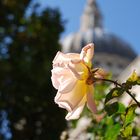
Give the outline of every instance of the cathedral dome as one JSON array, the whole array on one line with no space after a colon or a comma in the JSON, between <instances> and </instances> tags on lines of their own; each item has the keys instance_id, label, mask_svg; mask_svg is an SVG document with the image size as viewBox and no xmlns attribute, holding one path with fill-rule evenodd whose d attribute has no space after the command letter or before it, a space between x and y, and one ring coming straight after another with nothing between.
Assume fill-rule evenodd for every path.
<instances>
[{"instance_id":1,"label":"cathedral dome","mask_svg":"<svg viewBox=\"0 0 140 140\"><path fill-rule=\"evenodd\" d=\"M95 46L95 52L96 54L93 63L95 63L95 66L100 66L107 70L108 71L112 71L114 76L116 76L133 60L136 56L136 54L132 49L130 45L118 37L113 34L104 31L102 23L102 16L100 12L97 4L95 0L88 0L83 14L81 20L81 25L79 31L75 33L69 35L65 38L64 39L62 44L63 46L63 51L66 52L77 52L79 53L82 47L89 43L94 42Z\"/></svg>"},{"instance_id":2,"label":"cathedral dome","mask_svg":"<svg viewBox=\"0 0 140 140\"><path fill-rule=\"evenodd\" d=\"M131 61L132 59L133 61L136 56L136 54L128 43L124 41L120 38L114 35L115 34L108 33L104 33L98 29L95 28L94 31L92 30L87 31L83 33L80 32L68 35L63 42L63 51L66 52L77 52L79 53L82 47L89 43L94 42L95 46L95 53L105 53L117 55L121 57L123 57L130 60Z\"/></svg>"}]
</instances>

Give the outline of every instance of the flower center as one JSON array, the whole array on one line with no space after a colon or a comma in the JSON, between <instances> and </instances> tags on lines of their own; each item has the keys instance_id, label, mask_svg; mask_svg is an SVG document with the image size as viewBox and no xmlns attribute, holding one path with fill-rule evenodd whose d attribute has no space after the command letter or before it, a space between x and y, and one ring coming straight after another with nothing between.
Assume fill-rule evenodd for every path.
<instances>
[{"instance_id":1,"label":"flower center","mask_svg":"<svg viewBox=\"0 0 140 140\"><path fill-rule=\"evenodd\" d=\"M90 76L89 76L86 81L86 82L88 85L92 85L94 82L92 77Z\"/></svg>"},{"instance_id":2,"label":"flower center","mask_svg":"<svg viewBox=\"0 0 140 140\"><path fill-rule=\"evenodd\" d=\"M89 76L86 81L86 84L90 85L94 83L94 79L92 75L91 74L90 72Z\"/></svg>"},{"instance_id":3,"label":"flower center","mask_svg":"<svg viewBox=\"0 0 140 140\"><path fill-rule=\"evenodd\" d=\"M86 84L90 85L94 83L96 80L96 76L95 78L96 74L96 71L97 73L98 69L91 69L88 67L87 66L88 70L88 75L89 75L86 81Z\"/></svg>"}]
</instances>

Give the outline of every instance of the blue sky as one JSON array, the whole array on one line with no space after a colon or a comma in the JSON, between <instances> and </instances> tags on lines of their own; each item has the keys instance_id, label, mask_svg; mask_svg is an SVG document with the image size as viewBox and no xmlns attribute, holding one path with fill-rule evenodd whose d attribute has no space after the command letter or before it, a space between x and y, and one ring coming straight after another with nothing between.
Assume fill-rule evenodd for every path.
<instances>
[{"instance_id":1,"label":"blue sky","mask_svg":"<svg viewBox=\"0 0 140 140\"><path fill-rule=\"evenodd\" d=\"M103 21L104 29L109 32L113 33L129 43L135 51L136 53L140 55L140 0L97 0L98 4L103 16ZM62 38L70 33L78 31L80 24L80 18L83 12L86 2L86 0L36 0L40 2L42 7L46 7L49 6L55 8L59 8L59 9L62 14L62 18L68 22L65 25L65 31L62 35Z\"/></svg>"}]
</instances>

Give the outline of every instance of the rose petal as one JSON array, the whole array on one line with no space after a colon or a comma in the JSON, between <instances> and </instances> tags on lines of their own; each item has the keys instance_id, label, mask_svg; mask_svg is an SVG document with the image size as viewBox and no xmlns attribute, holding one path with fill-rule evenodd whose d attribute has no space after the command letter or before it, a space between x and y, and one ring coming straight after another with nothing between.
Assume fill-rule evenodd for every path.
<instances>
[{"instance_id":1,"label":"rose petal","mask_svg":"<svg viewBox=\"0 0 140 140\"><path fill-rule=\"evenodd\" d=\"M61 95L62 94L58 92L55 97L54 99L55 103L57 103L59 107L66 109L68 111L72 111L71 106L70 104L65 101L63 102L64 101L59 101L59 99Z\"/></svg>"},{"instance_id":2,"label":"rose petal","mask_svg":"<svg viewBox=\"0 0 140 140\"><path fill-rule=\"evenodd\" d=\"M52 84L57 90L59 88L60 84L59 80L60 82L59 77L57 74L53 73L53 71L50 71L52 72L52 74L51 78Z\"/></svg>"},{"instance_id":3,"label":"rose petal","mask_svg":"<svg viewBox=\"0 0 140 140\"><path fill-rule=\"evenodd\" d=\"M59 51L59 53L58 51L53 61L53 64L59 63L59 62L63 61L63 60L65 56L62 52Z\"/></svg>"},{"instance_id":4,"label":"rose petal","mask_svg":"<svg viewBox=\"0 0 140 140\"><path fill-rule=\"evenodd\" d=\"M81 101L85 95L86 93L86 88L87 88L84 82L82 81L78 81L76 85L75 86L72 91L66 94L61 94L58 90L58 92L55 98L55 102L59 105L61 105L64 101L65 103L66 106L63 106L64 109L65 107L68 111L71 110L75 109ZM67 109L70 108L72 109Z\"/></svg>"},{"instance_id":5,"label":"rose petal","mask_svg":"<svg viewBox=\"0 0 140 140\"><path fill-rule=\"evenodd\" d=\"M84 96L80 103L74 108L76 109L74 109L67 114L65 118L67 119L65 120L69 120L78 119L79 118L81 113L83 110L86 100L86 96Z\"/></svg>"},{"instance_id":6,"label":"rose petal","mask_svg":"<svg viewBox=\"0 0 140 140\"><path fill-rule=\"evenodd\" d=\"M71 91L75 86L77 81L77 79L72 77L68 77L66 80L65 77L63 81L60 85L59 88L59 92L62 93L67 93Z\"/></svg>"},{"instance_id":7,"label":"rose petal","mask_svg":"<svg viewBox=\"0 0 140 140\"><path fill-rule=\"evenodd\" d=\"M80 59L84 61L86 64L87 62L87 65L91 67L91 63L94 53L94 45L95 44L91 43L87 45L82 49L82 50L80 54Z\"/></svg>"},{"instance_id":8,"label":"rose petal","mask_svg":"<svg viewBox=\"0 0 140 140\"><path fill-rule=\"evenodd\" d=\"M65 64L70 62L72 60L76 60L74 59L79 60L80 60L80 55L77 53L69 53L65 54L61 52L57 52L57 53L53 61L53 64L61 63L59 64L64 63Z\"/></svg>"},{"instance_id":9,"label":"rose petal","mask_svg":"<svg viewBox=\"0 0 140 140\"><path fill-rule=\"evenodd\" d=\"M87 95L87 105L90 110L94 113L96 113L97 112L96 105L93 98L93 94L92 96L94 90L93 86L88 86Z\"/></svg>"},{"instance_id":10,"label":"rose petal","mask_svg":"<svg viewBox=\"0 0 140 140\"><path fill-rule=\"evenodd\" d=\"M64 93L70 92L74 87L76 83L76 79L68 69L59 67L55 67L51 72L52 72L52 76L51 78L53 86L57 89L59 89L59 92Z\"/></svg>"},{"instance_id":11,"label":"rose petal","mask_svg":"<svg viewBox=\"0 0 140 140\"><path fill-rule=\"evenodd\" d=\"M76 68L73 68L69 63L67 66L73 75L75 77L79 80L81 80L82 79L80 74L74 69Z\"/></svg>"},{"instance_id":12,"label":"rose petal","mask_svg":"<svg viewBox=\"0 0 140 140\"><path fill-rule=\"evenodd\" d=\"M80 63L75 63L71 61L72 62L67 65L68 67L76 78L79 80L87 79L88 75L88 70L87 66L80 61L78 62Z\"/></svg>"}]
</instances>

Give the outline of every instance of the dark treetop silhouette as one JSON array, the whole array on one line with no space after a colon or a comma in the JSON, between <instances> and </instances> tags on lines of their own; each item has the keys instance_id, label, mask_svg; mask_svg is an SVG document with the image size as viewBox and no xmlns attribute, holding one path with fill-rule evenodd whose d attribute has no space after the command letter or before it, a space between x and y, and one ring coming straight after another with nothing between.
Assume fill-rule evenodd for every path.
<instances>
[{"instance_id":1,"label":"dark treetop silhouette","mask_svg":"<svg viewBox=\"0 0 140 140\"><path fill-rule=\"evenodd\" d=\"M60 50L60 46L58 42L60 34L64 29L62 20L59 11L47 8L40 15L36 11L36 7L34 7L32 14L27 18L25 18L25 13L31 1L29 0L23 0L19 2L18 0L1 0L0 3L0 69L0 109L5 110L8 114L8 118L10 122L9 126L11 130L13 140L51 140L58 139L61 132L65 127L64 112L61 110L54 104L53 99L56 93L53 88L51 84L50 77L50 73L52 60L58 50Z\"/></svg>"}]
</instances>

